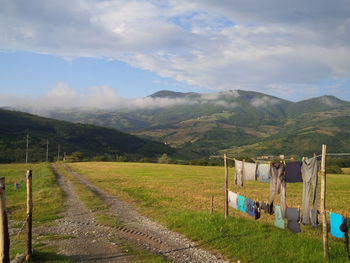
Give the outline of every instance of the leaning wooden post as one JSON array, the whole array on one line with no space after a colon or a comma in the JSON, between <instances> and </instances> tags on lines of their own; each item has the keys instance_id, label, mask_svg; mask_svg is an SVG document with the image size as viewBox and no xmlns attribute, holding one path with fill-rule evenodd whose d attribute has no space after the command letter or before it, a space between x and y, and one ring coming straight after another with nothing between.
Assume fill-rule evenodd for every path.
<instances>
[{"instance_id":1,"label":"leaning wooden post","mask_svg":"<svg viewBox=\"0 0 350 263\"><path fill-rule=\"evenodd\" d=\"M0 179L0 228L0 262L3 263L8 263L10 262L9 253L10 244L8 228L8 222L6 208L5 186L5 178L3 177L1 178Z\"/></svg>"},{"instance_id":2,"label":"leaning wooden post","mask_svg":"<svg viewBox=\"0 0 350 263\"><path fill-rule=\"evenodd\" d=\"M32 210L33 206L32 197L32 170L28 170L26 176L27 196L27 244L26 257L26 261L28 261L31 259L32 255Z\"/></svg>"},{"instance_id":3,"label":"leaning wooden post","mask_svg":"<svg viewBox=\"0 0 350 263\"><path fill-rule=\"evenodd\" d=\"M326 154L327 148L323 143L322 147L322 151L321 170L321 214L322 222L323 242L323 246L324 258L329 259L328 235L328 227L326 213L326 160L327 152Z\"/></svg>"},{"instance_id":4,"label":"leaning wooden post","mask_svg":"<svg viewBox=\"0 0 350 263\"><path fill-rule=\"evenodd\" d=\"M224 159L225 175L225 182L224 186L225 198L225 210L224 215L225 213L225 218L227 218L228 214L228 172L227 157L225 153L224 155Z\"/></svg>"}]
</instances>

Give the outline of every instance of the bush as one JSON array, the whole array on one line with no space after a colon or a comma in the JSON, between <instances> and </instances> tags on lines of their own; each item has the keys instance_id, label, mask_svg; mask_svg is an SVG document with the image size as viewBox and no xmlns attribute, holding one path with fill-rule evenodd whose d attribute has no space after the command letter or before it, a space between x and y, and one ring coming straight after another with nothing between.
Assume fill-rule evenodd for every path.
<instances>
[{"instance_id":1,"label":"bush","mask_svg":"<svg viewBox=\"0 0 350 263\"><path fill-rule=\"evenodd\" d=\"M117 155L116 160L118 162L127 162L128 160L127 156L121 155Z\"/></svg>"},{"instance_id":2,"label":"bush","mask_svg":"<svg viewBox=\"0 0 350 263\"><path fill-rule=\"evenodd\" d=\"M160 157L158 159L158 163L167 164L169 163L169 159L167 154L165 153Z\"/></svg>"},{"instance_id":3,"label":"bush","mask_svg":"<svg viewBox=\"0 0 350 263\"><path fill-rule=\"evenodd\" d=\"M326 167L326 172L332 174L343 174L343 173L342 169L339 166L333 165L329 166Z\"/></svg>"},{"instance_id":4,"label":"bush","mask_svg":"<svg viewBox=\"0 0 350 263\"><path fill-rule=\"evenodd\" d=\"M70 155L73 160L76 161L81 162L79 161L83 160L84 156L84 153L80 152L74 152Z\"/></svg>"},{"instance_id":5,"label":"bush","mask_svg":"<svg viewBox=\"0 0 350 263\"><path fill-rule=\"evenodd\" d=\"M108 161L108 157L104 155L98 155L100 156L96 156L92 158L92 161L99 162L103 162Z\"/></svg>"}]
</instances>

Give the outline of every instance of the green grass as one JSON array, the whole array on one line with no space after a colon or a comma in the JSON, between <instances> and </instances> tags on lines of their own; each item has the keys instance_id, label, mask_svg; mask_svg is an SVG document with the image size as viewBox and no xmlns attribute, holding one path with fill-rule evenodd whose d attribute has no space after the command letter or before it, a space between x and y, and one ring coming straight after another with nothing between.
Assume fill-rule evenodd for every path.
<instances>
[{"instance_id":1,"label":"green grass","mask_svg":"<svg viewBox=\"0 0 350 263\"><path fill-rule=\"evenodd\" d=\"M140 212L169 227L190 237L206 247L220 251L231 259L238 259L247 262L280 262L282 257L287 262L322 262L322 236L320 227L314 228L307 226L302 226L302 233L295 235L286 230L279 230L273 226L274 217L263 214L261 219L257 221L252 220L247 215L231 209L229 218L225 221L222 215L224 200L223 193L224 173L222 167L208 167L131 163L74 163L68 165L92 182L106 191L134 204ZM329 175L327 177L327 208L336 212L347 213L349 196L350 175ZM269 195L269 185L257 182L247 182L244 188L238 190L233 184L233 174L234 170L230 168L230 180L229 188L247 197L257 200L267 200ZM287 185L287 205L294 207L301 206L302 183ZM344 262L345 256L342 240L330 237L330 253L332 262ZM214 208L215 212L211 217L209 213L211 196L214 196Z\"/></svg>"},{"instance_id":2,"label":"green grass","mask_svg":"<svg viewBox=\"0 0 350 263\"><path fill-rule=\"evenodd\" d=\"M80 200L84 203L84 205L92 211L97 223L102 224L113 227L121 225L117 216L111 215L105 202L101 199L93 192L88 188L82 184L79 180L66 171L62 165L56 165L56 167L60 173L64 176L73 184L74 190L78 195ZM137 247L130 242L124 240L118 239L114 241L116 241L123 252L129 253L132 259L132 263L157 263L168 262L161 256L155 255L143 249Z\"/></svg>"},{"instance_id":3,"label":"green grass","mask_svg":"<svg viewBox=\"0 0 350 263\"><path fill-rule=\"evenodd\" d=\"M56 182L55 178L48 163L41 163L39 164L0 164L0 177L5 177L6 183L6 202L8 210L8 217L11 222L10 227L21 227L26 218L26 186L25 177L27 169L33 169L32 187L33 191L33 227L51 223L55 219L59 218L59 214L64 211L64 196ZM71 262L66 258L54 253L54 248L44 246L36 241L49 238L33 234L33 247L38 253L33 260L33 262ZM11 245L10 255L12 259L18 253L23 253L25 250L25 239L24 232L17 237L17 234L10 237ZM15 182L19 183L19 188L15 190L13 186Z\"/></svg>"}]
</instances>

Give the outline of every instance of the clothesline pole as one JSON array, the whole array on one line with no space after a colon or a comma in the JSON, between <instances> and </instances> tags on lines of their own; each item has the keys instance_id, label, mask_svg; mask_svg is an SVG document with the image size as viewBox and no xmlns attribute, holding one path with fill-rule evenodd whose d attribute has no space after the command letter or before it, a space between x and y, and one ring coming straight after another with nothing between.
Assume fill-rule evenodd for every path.
<instances>
[{"instance_id":1,"label":"clothesline pole","mask_svg":"<svg viewBox=\"0 0 350 263\"><path fill-rule=\"evenodd\" d=\"M324 143L322 146L322 150L321 171L321 212L322 222L323 242L323 247L324 257L325 259L329 259L328 235L328 230L326 212L326 165L327 147Z\"/></svg>"},{"instance_id":2,"label":"clothesline pole","mask_svg":"<svg viewBox=\"0 0 350 263\"><path fill-rule=\"evenodd\" d=\"M228 155L224 154L224 160L225 176L224 190L225 194L225 202L224 211L225 209L224 213L226 219L228 215L228 169L227 160L227 156Z\"/></svg>"}]
</instances>

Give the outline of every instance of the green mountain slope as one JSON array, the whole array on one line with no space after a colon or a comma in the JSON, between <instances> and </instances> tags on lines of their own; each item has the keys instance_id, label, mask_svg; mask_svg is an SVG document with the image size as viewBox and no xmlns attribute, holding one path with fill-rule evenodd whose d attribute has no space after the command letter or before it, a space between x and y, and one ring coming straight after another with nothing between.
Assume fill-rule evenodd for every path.
<instances>
[{"instance_id":1,"label":"green mountain slope","mask_svg":"<svg viewBox=\"0 0 350 263\"><path fill-rule=\"evenodd\" d=\"M57 154L57 145L60 144L61 150L61 154L65 152L69 154L78 150L88 156L94 156L103 154L120 155L127 154L135 157L154 157L166 153L171 154L175 151L162 143L147 140L112 129L83 124L77 124L45 118L21 112L4 110L0 109L0 162L22 161L25 159L26 135L28 130L30 137L29 157L30 155L30 161L40 161L45 160L46 148L46 140L49 140L50 147L50 155L51 161Z\"/></svg>"},{"instance_id":2,"label":"green mountain slope","mask_svg":"<svg viewBox=\"0 0 350 263\"><path fill-rule=\"evenodd\" d=\"M210 156L221 150L226 150L238 154L279 154L319 152L320 143L332 143L335 151L344 151L350 149L349 131L348 127L350 112L350 102L343 101L333 96L324 96L297 102L292 102L258 92L235 90L208 94L192 93L183 93L164 90L154 93L146 99L155 101L153 107L132 110L128 109L118 110L73 110L57 111L49 113L50 117L76 122L93 124L122 130L141 137L159 141L188 152L203 156Z\"/></svg>"}]
</instances>

